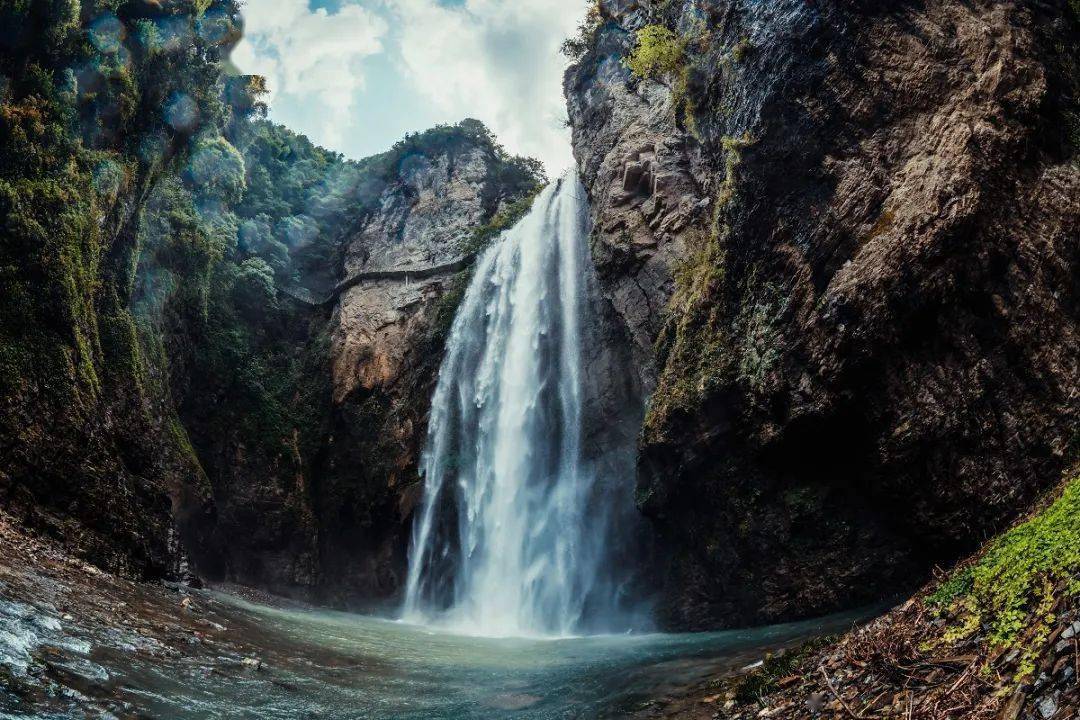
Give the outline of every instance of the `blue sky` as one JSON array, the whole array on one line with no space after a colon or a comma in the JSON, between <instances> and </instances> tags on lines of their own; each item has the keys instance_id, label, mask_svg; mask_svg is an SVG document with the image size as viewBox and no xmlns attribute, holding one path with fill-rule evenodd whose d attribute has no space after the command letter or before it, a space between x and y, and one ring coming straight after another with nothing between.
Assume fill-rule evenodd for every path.
<instances>
[{"instance_id":1,"label":"blue sky","mask_svg":"<svg viewBox=\"0 0 1080 720\"><path fill-rule=\"evenodd\" d=\"M588 3L584 0L247 0L245 4L246 36L232 58L243 71L265 75L271 87L271 118L311 137L315 142L358 159L384 150L407 133L473 116L487 123L511 152L539 157L553 174L572 164L561 89L561 75L566 63L557 48L577 27Z\"/></svg>"}]
</instances>

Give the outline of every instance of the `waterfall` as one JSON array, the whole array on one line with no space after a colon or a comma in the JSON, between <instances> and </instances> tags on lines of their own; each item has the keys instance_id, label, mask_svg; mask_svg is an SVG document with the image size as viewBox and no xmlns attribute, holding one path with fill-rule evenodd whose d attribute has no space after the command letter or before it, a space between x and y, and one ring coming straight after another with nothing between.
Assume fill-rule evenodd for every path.
<instances>
[{"instance_id":1,"label":"waterfall","mask_svg":"<svg viewBox=\"0 0 1080 720\"><path fill-rule=\"evenodd\" d=\"M426 492L414 526L403 618L415 622L441 622L461 631L485 635L562 635L626 629L631 623L623 598L626 580L611 552L624 516L632 512L632 477L604 478L583 445L583 414L590 399L583 375L583 349L596 319L588 293L593 270L588 249L584 190L575 175L569 175L542 191L530 213L480 257L450 334L432 405L422 469Z\"/></svg>"}]
</instances>

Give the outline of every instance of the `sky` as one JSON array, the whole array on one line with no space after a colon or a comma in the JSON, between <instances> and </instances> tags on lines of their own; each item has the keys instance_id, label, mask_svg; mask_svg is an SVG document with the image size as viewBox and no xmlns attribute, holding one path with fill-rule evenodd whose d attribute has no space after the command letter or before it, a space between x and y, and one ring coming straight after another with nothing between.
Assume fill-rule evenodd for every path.
<instances>
[{"instance_id":1,"label":"sky","mask_svg":"<svg viewBox=\"0 0 1080 720\"><path fill-rule=\"evenodd\" d=\"M586 0L245 0L245 37L231 58L244 73L265 75L270 89L271 119L306 135L318 144L357 160L384 151L407 133L421 131L440 123L456 123L467 117L479 118L492 129L509 152L540 158L553 176L572 164L561 80L567 61L558 50L563 41L574 33L586 11Z\"/></svg>"}]
</instances>

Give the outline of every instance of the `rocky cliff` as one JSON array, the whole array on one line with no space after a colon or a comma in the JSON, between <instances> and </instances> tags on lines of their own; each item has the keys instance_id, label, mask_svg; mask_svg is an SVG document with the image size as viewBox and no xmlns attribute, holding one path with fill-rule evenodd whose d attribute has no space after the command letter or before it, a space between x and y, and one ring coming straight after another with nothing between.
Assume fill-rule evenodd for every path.
<instances>
[{"instance_id":1,"label":"rocky cliff","mask_svg":"<svg viewBox=\"0 0 1080 720\"><path fill-rule=\"evenodd\" d=\"M210 490L178 427L158 369L144 346L131 306L139 248L141 211L152 188L186 159L197 139L246 114L244 79L235 80L236 106L219 98L222 62L239 37L240 15L234 2L158 3L0 2L0 385L0 503L28 525L62 538L75 552L102 565L154 579L179 572L179 539L195 542L194 524L207 513Z\"/></svg>"},{"instance_id":2,"label":"rocky cliff","mask_svg":"<svg viewBox=\"0 0 1080 720\"><path fill-rule=\"evenodd\" d=\"M508 155L483 125L473 120L408 137L386 153L357 163L344 159L258 117L265 88L260 77L226 76L227 55L240 36L240 10L231 2L0 3L0 284L0 503L27 525L48 532L94 563L141 577L232 581L343 605L383 599L396 592L407 546L409 517L418 492L416 459L442 343L472 260L484 244L523 213L543 178L537 162Z\"/></svg>"},{"instance_id":3,"label":"rocky cliff","mask_svg":"<svg viewBox=\"0 0 1080 720\"><path fill-rule=\"evenodd\" d=\"M172 298L164 314L175 319L166 329L172 397L212 490L213 516L201 527L206 540L192 552L196 569L212 581L233 582L336 605L365 606L391 598L400 589L418 484L417 457L426 427L427 408L447 328L479 244L521 212L541 181L534 163L506 155L480 122L468 121L407 138L385 154L359 162L343 161L281 127L259 122L231 137L244 156L248 185L232 207L239 236L232 258L212 273L206 318Z\"/></svg>"},{"instance_id":4,"label":"rocky cliff","mask_svg":"<svg viewBox=\"0 0 1080 720\"><path fill-rule=\"evenodd\" d=\"M386 599L402 588L414 509L422 493L417 463L427 428L427 414L449 326L471 274L468 266L481 246L526 211L541 182L534 165L506 157L481 124L469 120L457 127L432 131L378 160L394 167L381 191L370 199L377 210L364 214L344 241L342 277L376 276L346 289L338 297L329 322L329 353L334 414L316 490L316 510L321 519L319 536L324 577L331 598L359 593ZM395 276L378 277L385 270L399 271Z\"/></svg>"},{"instance_id":5,"label":"rocky cliff","mask_svg":"<svg viewBox=\"0 0 1080 720\"><path fill-rule=\"evenodd\" d=\"M672 553L661 615L670 627L698 628L792 618L875 600L920 581L935 563L949 563L1024 510L1076 458L1080 403L1080 266L1080 189L1076 7L1065 2L890 3L792 0L667 2L603 0L568 49L578 57L565 78L575 149L594 206L593 248L602 284L634 344L642 382L653 391L640 444L638 496Z\"/></svg>"}]
</instances>

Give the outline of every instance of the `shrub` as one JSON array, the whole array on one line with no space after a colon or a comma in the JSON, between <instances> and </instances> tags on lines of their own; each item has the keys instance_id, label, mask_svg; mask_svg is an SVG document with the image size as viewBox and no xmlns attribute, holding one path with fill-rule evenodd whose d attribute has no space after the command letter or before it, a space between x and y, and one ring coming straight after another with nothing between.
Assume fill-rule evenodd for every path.
<instances>
[{"instance_id":1,"label":"shrub","mask_svg":"<svg viewBox=\"0 0 1080 720\"><path fill-rule=\"evenodd\" d=\"M1007 533L992 544L986 553L971 569L971 593L976 611L990 630L992 643L1010 644L1026 626L1026 619L1045 583L1069 583L1073 592L1080 591L1077 575L1080 571L1080 477L1067 485L1061 497L1045 511Z\"/></svg>"},{"instance_id":2,"label":"shrub","mask_svg":"<svg viewBox=\"0 0 1080 720\"><path fill-rule=\"evenodd\" d=\"M603 23L599 0L592 0L589 9L584 19L578 28L577 34L564 42L561 48L563 54L575 61L581 60L587 53L595 41L596 35Z\"/></svg>"},{"instance_id":3,"label":"shrub","mask_svg":"<svg viewBox=\"0 0 1080 720\"><path fill-rule=\"evenodd\" d=\"M637 45L626 63L638 78L662 79L675 74L683 67L685 56L685 41L674 31L659 25L649 25L637 31Z\"/></svg>"},{"instance_id":4,"label":"shrub","mask_svg":"<svg viewBox=\"0 0 1080 720\"><path fill-rule=\"evenodd\" d=\"M220 136L197 141L185 174L197 194L201 197L232 202L239 202L245 188L245 165L243 157L227 140Z\"/></svg>"},{"instance_id":5,"label":"shrub","mask_svg":"<svg viewBox=\"0 0 1080 720\"><path fill-rule=\"evenodd\" d=\"M1015 677L1019 682L1035 673L1038 656L1050 633L1056 596L1061 588L1068 595L1080 594L1080 476L1067 484L1061 496L1045 510L996 539L977 561L952 573L926 600L930 605L948 609L951 620L942 639L947 644L973 636L982 629L990 646L997 648L1014 648L1021 651Z\"/></svg>"}]
</instances>

